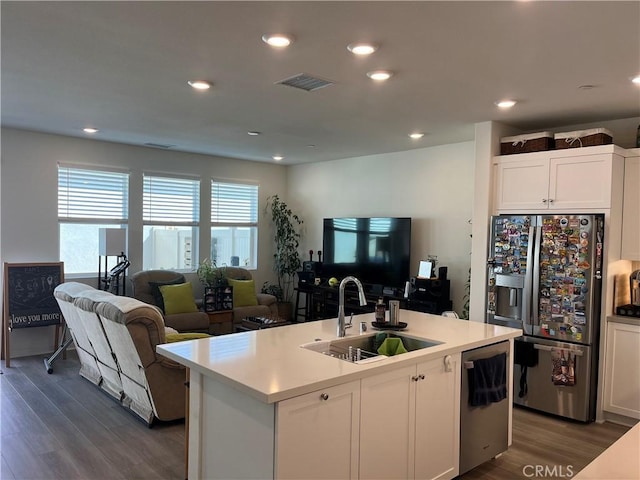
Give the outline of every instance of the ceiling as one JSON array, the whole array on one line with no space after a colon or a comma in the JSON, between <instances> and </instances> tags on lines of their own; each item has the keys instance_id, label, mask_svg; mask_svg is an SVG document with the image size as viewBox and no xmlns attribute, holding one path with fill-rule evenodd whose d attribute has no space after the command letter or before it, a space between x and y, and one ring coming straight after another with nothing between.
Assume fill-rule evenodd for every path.
<instances>
[{"instance_id":1,"label":"ceiling","mask_svg":"<svg viewBox=\"0 0 640 480\"><path fill-rule=\"evenodd\" d=\"M384 2L268 2L1 2L2 51L1 100L3 126L86 138L81 128L91 126L100 130L90 138L136 145L157 144L174 150L269 162L274 154L284 155L283 164L305 163L407 150L474 139L474 123L497 120L525 132L640 116L640 88L629 80L640 72L640 2L482 2ZM310 92L274 83L302 72L331 81L333 85ZM294 36L294 43L286 49L273 49L260 40L264 33L283 32ZM379 50L367 58L355 57L345 47L358 40L378 43ZM382 67L395 73L388 82L371 81L365 73ZM186 81L199 79L214 83L207 92L194 91ZM519 104L505 112L493 103L504 98L515 98ZM426 133L421 140L411 140L407 135L415 130ZM248 136L247 131L262 132L257 136Z\"/></svg>"}]
</instances>

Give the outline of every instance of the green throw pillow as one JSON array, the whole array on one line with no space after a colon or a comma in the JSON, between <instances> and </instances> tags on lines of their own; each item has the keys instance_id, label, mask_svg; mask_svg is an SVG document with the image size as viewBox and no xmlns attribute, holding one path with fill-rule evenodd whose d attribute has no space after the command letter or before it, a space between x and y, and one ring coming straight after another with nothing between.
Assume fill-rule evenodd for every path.
<instances>
[{"instance_id":1,"label":"green throw pillow","mask_svg":"<svg viewBox=\"0 0 640 480\"><path fill-rule=\"evenodd\" d=\"M166 334L166 343L172 343L189 340L205 338L209 338L209 335L204 333L189 333L191 332L186 333Z\"/></svg>"},{"instance_id":2,"label":"green throw pillow","mask_svg":"<svg viewBox=\"0 0 640 480\"><path fill-rule=\"evenodd\" d=\"M198 312L198 309L194 300L191 282L187 282L182 284L172 285L166 285L158 286L163 298L165 314L169 315L173 314Z\"/></svg>"},{"instance_id":3,"label":"green throw pillow","mask_svg":"<svg viewBox=\"0 0 640 480\"><path fill-rule=\"evenodd\" d=\"M242 280L228 279L229 285L233 287L233 307L255 306L258 305L257 297L255 291L255 285L254 280Z\"/></svg>"},{"instance_id":4,"label":"green throw pillow","mask_svg":"<svg viewBox=\"0 0 640 480\"><path fill-rule=\"evenodd\" d=\"M165 312L164 305L162 294L159 287L165 285L171 285L182 284L186 282L184 276L180 275L173 279L160 282L154 282L150 281L149 284L151 288L151 293L154 298L155 304L162 310L163 314Z\"/></svg>"}]
</instances>

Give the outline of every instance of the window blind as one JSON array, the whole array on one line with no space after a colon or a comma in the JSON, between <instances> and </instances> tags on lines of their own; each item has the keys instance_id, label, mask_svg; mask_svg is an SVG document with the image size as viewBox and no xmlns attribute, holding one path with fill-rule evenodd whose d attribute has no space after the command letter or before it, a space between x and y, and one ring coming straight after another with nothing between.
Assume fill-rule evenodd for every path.
<instances>
[{"instance_id":1,"label":"window blind","mask_svg":"<svg viewBox=\"0 0 640 480\"><path fill-rule=\"evenodd\" d=\"M143 220L145 224L172 225L197 226L199 222L199 205L200 201L199 180L144 175L143 184Z\"/></svg>"},{"instance_id":2,"label":"window blind","mask_svg":"<svg viewBox=\"0 0 640 480\"><path fill-rule=\"evenodd\" d=\"M128 195L129 173L98 170L90 170L58 166L58 217L62 220L79 219L108 220L112 223L125 223L128 218Z\"/></svg>"},{"instance_id":3,"label":"window blind","mask_svg":"<svg viewBox=\"0 0 640 480\"><path fill-rule=\"evenodd\" d=\"M213 226L237 225L248 226L257 226L258 220L258 185L227 183L212 181L211 188L211 222Z\"/></svg>"}]
</instances>

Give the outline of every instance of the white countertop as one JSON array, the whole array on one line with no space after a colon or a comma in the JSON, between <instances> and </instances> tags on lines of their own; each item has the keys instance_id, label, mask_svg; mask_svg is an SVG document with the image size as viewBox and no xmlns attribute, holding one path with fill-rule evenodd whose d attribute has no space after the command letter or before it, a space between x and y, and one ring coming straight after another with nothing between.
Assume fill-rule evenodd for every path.
<instances>
[{"instance_id":1,"label":"white countertop","mask_svg":"<svg viewBox=\"0 0 640 480\"><path fill-rule=\"evenodd\" d=\"M161 345L156 348L159 353L184 365L197 372L228 384L266 403L272 403L353 380L359 379L406 364L467 350L520 336L521 330L411 311L401 310L400 320L409 325L401 334L437 341L443 343L432 347L407 353L368 364L355 364L299 347L317 339L328 340L336 338L337 320L333 319L303 323L267 329ZM375 319L373 313L353 316L353 328L347 330L347 337L358 336L360 321L366 321L368 325L367 336L376 333L369 324Z\"/></svg>"},{"instance_id":2,"label":"white countertop","mask_svg":"<svg viewBox=\"0 0 640 480\"><path fill-rule=\"evenodd\" d=\"M607 321L610 322L622 323L624 324L640 326L640 318L636 317L625 316L617 315L610 315L612 316L607 316Z\"/></svg>"},{"instance_id":3,"label":"white countertop","mask_svg":"<svg viewBox=\"0 0 640 480\"><path fill-rule=\"evenodd\" d=\"M640 423L638 423L575 476L573 480L636 480L640 478L640 458L638 455L640 448Z\"/></svg>"}]
</instances>

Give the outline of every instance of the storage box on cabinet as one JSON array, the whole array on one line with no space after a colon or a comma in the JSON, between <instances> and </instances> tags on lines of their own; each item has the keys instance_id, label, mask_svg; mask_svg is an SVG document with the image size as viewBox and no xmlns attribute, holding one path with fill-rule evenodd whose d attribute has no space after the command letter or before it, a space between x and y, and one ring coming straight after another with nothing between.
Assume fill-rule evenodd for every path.
<instances>
[{"instance_id":1,"label":"storage box on cabinet","mask_svg":"<svg viewBox=\"0 0 640 480\"><path fill-rule=\"evenodd\" d=\"M541 132L537 133L526 134L501 138L501 155L507 155L543 151L553 149L554 143L554 135L550 132Z\"/></svg>"},{"instance_id":2,"label":"storage box on cabinet","mask_svg":"<svg viewBox=\"0 0 640 480\"><path fill-rule=\"evenodd\" d=\"M596 128L587 130L556 133L554 136L554 143L555 149L559 149L576 148L603 145L608 145L613 143L612 138L612 134L610 131L603 128Z\"/></svg>"}]
</instances>

